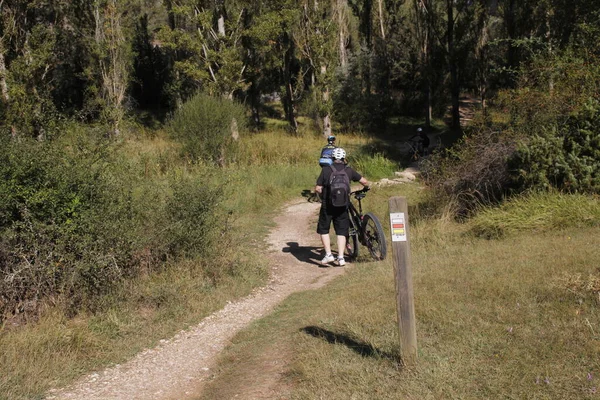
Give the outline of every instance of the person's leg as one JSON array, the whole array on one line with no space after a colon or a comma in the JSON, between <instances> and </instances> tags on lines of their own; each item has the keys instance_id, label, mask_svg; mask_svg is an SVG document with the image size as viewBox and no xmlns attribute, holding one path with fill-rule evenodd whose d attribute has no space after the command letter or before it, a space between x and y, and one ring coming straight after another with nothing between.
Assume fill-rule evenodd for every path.
<instances>
[{"instance_id":1,"label":"person's leg","mask_svg":"<svg viewBox=\"0 0 600 400\"><path fill-rule=\"evenodd\" d=\"M337 235L337 243L338 255L337 260L338 258L338 264L341 266L345 265L344 252L344 251L346 247L346 236L344 235Z\"/></svg>"},{"instance_id":2,"label":"person's leg","mask_svg":"<svg viewBox=\"0 0 600 400\"><path fill-rule=\"evenodd\" d=\"M347 209L345 209L334 216L333 220L334 228L336 235L337 235L338 265L341 266L345 265L344 253L346 246L346 238L349 232L349 224L350 226L349 215Z\"/></svg>"},{"instance_id":3,"label":"person's leg","mask_svg":"<svg viewBox=\"0 0 600 400\"><path fill-rule=\"evenodd\" d=\"M320 235L321 239L325 252L326 255L328 255L332 254L331 249L330 237L329 234L324 234Z\"/></svg>"},{"instance_id":4,"label":"person's leg","mask_svg":"<svg viewBox=\"0 0 600 400\"><path fill-rule=\"evenodd\" d=\"M317 229L317 233L319 234L324 248L325 254L324 258L321 261L322 264L326 264L335 260L331 252L331 246L329 234L329 230L331 223L332 217L327 212L325 207L321 207Z\"/></svg>"}]
</instances>

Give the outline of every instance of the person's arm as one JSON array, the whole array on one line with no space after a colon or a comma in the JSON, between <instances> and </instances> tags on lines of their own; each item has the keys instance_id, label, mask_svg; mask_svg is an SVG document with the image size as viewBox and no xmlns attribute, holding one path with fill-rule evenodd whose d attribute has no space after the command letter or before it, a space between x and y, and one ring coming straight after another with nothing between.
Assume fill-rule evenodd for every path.
<instances>
[{"instance_id":1,"label":"person's arm","mask_svg":"<svg viewBox=\"0 0 600 400\"><path fill-rule=\"evenodd\" d=\"M365 187L371 186L370 185L367 179L361 175L353 169L352 170L351 180L358 182L364 186Z\"/></svg>"},{"instance_id":2,"label":"person's arm","mask_svg":"<svg viewBox=\"0 0 600 400\"><path fill-rule=\"evenodd\" d=\"M321 194L323 189L324 179L324 173L322 168L319 177L317 178L316 185L314 191L320 194Z\"/></svg>"}]
</instances>

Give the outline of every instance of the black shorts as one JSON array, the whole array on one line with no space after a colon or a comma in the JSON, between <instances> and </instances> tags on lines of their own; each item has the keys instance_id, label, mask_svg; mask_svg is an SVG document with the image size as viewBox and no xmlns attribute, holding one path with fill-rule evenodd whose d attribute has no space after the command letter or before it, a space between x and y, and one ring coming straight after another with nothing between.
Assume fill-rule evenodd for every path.
<instances>
[{"instance_id":1,"label":"black shorts","mask_svg":"<svg viewBox=\"0 0 600 400\"><path fill-rule=\"evenodd\" d=\"M330 229L331 223L333 220L334 229L337 236L348 236L349 232L349 225L350 227L348 208L346 207L341 207L321 206L317 228L317 233L321 235L328 234Z\"/></svg>"}]
</instances>

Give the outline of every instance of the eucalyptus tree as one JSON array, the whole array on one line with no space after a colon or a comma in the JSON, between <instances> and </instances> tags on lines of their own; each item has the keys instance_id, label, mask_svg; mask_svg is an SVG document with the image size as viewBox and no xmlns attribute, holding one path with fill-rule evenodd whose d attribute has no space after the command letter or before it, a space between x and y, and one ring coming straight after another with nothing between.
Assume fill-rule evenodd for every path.
<instances>
[{"instance_id":1,"label":"eucalyptus tree","mask_svg":"<svg viewBox=\"0 0 600 400\"><path fill-rule=\"evenodd\" d=\"M348 19L349 9L345 1L338 0L316 1L301 1L302 16L294 34L294 39L298 47L301 60L301 74L310 76L307 80L311 90L315 107L315 118L325 138L331 134L332 130L331 123L332 102L331 93L334 79L338 73L347 75L348 59L347 48L349 40L348 35Z\"/></svg>"},{"instance_id":2,"label":"eucalyptus tree","mask_svg":"<svg viewBox=\"0 0 600 400\"><path fill-rule=\"evenodd\" d=\"M92 93L85 71L91 69L89 47L86 41L93 29L92 3L84 0L28 1L20 0L0 1L0 85L4 115L3 123L11 128L12 136L23 135L44 138L52 131L59 113L70 115L82 115L87 93Z\"/></svg>"},{"instance_id":3,"label":"eucalyptus tree","mask_svg":"<svg viewBox=\"0 0 600 400\"><path fill-rule=\"evenodd\" d=\"M108 0L104 1L96 0L94 4L94 12L95 24L94 41L96 53L98 70L101 78L101 97L103 101L103 118L111 127L111 135L118 135L120 131L120 124L125 115L124 102L129 85L129 76L132 58L130 43L125 37L122 16L124 12L122 3L115 0Z\"/></svg>"}]
</instances>

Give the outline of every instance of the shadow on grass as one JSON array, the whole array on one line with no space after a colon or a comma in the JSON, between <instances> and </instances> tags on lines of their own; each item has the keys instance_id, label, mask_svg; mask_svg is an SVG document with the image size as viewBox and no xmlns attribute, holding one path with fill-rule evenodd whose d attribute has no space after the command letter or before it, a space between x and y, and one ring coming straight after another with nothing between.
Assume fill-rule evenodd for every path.
<instances>
[{"instance_id":1,"label":"shadow on grass","mask_svg":"<svg viewBox=\"0 0 600 400\"><path fill-rule=\"evenodd\" d=\"M281 250L285 253L290 253L300 261L303 262L317 265L322 266L319 261L321 249L317 247L313 246L301 246L296 242L287 242L288 247L285 247Z\"/></svg>"},{"instance_id":2,"label":"shadow on grass","mask_svg":"<svg viewBox=\"0 0 600 400\"><path fill-rule=\"evenodd\" d=\"M341 344L346 346L363 357L369 357L387 359L399 364L399 360L398 356L390 353L380 351L369 344L355 340L345 335L340 334L315 326L308 326L301 329L301 331L317 338L323 339L332 344Z\"/></svg>"}]
</instances>

